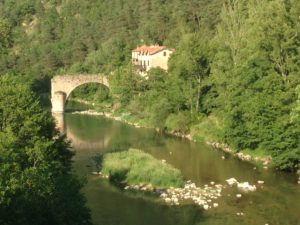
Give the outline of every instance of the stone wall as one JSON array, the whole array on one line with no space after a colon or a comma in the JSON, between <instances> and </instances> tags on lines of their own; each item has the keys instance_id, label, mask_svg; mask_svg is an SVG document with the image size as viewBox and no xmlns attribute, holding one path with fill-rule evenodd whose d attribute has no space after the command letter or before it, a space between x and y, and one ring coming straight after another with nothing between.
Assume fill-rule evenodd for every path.
<instances>
[{"instance_id":1,"label":"stone wall","mask_svg":"<svg viewBox=\"0 0 300 225\"><path fill-rule=\"evenodd\" d=\"M69 75L55 76L51 81L51 96L52 108L52 112L64 112L64 106L66 101L68 97L75 88L83 84L90 83L99 83L109 87L109 83L107 78L105 76L97 74L80 74L76 75Z\"/></svg>"}]
</instances>

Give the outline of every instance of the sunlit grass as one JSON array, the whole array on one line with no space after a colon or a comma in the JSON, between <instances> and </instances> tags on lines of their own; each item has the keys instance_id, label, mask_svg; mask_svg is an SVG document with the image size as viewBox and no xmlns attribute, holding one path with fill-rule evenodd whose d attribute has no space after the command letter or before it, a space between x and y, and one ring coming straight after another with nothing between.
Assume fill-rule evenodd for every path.
<instances>
[{"instance_id":1,"label":"sunlit grass","mask_svg":"<svg viewBox=\"0 0 300 225\"><path fill-rule=\"evenodd\" d=\"M119 182L125 182L130 185L135 184L141 184L141 183L154 185L152 186L157 187L163 188L174 187L181 187L183 184L183 179L180 171L174 168L170 165L161 161L156 159L150 155L140 150L134 149L130 149L126 151L114 153L109 153L104 156L102 167L102 173L109 175L113 179Z\"/></svg>"}]
</instances>

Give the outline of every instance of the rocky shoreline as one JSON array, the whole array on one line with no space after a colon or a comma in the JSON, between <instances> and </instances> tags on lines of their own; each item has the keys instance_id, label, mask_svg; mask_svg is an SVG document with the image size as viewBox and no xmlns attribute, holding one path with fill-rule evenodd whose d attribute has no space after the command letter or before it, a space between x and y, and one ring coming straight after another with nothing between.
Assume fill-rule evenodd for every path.
<instances>
[{"instance_id":1,"label":"rocky shoreline","mask_svg":"<svg viewBox=\"0 0 300 225\"><path fill-rule=\"evenodd\" d=\"M222 189L226 187L220 184L216 184L212 181L210 185L206 185L202 188L196 186L196 184L189 180L184 183L184 187L178 188L171 187L167 189L163 189L154 187L150 184L140 184L126 185L123 190L128 191L132 190L133 191L150 192L158 195L160 199L162 199L166 204L171 205L175 205L177 206L183 204L188 204L193 203L201 207L206 210L218 207L220 203L217 203L217 199L223 195L221 195ZM101 173L102 172L92 172L93 175L98 175L104 179L109 179L109 176Z\"/></svg>"},{"instance_id":2,"label":"rocky shoreline","mask_svg":"<svg viewBox=\"0 0 300 225\"><path fill-rule=\"evenodd\" d=\"M271 163L272 159L272 157L271 156L259 157L258 156L254 157L248 154L245 154L241 152L234 153L234 151L227 146L227 145L216 142L206 142L206 144L210 145L216 149L221 150L225 152L235 156L243 161L253 161L257 162L262 163L264 169L268 169L268 165Z\"/></svg>"},{"instance_id":3,"label":"rocky shoreline","mask_svg":"<svg viewBox=\"0 0 300 225\"><path fill-rule=\"evenodd\" d=\"M205 210L207 210L218 207L219 205L218 199L223 196L222 191L226 188L231 188L236 187L240 192L234 196L238 199L243 197L242 193L255 192L258 188L258 186L264 185L264 181L260 180L257 181L257 185L246 182L239 182L234 178L230 178L226 180L226 184L216 184L213 180L208 184L206 184L202 187L196 186L191 180L185 181L183 188L176 188L172 187L165 189L155 187L150 184L145 184L143 183L139 184L125 185L122 189L125 191L137 191L156 194L162 201L169 205L177 206L184 204L193 204L197 205ZM100 172L92 172L93 175L97 175L104 179L109 179L109 176Z\"/></svg>"}]
</instances>

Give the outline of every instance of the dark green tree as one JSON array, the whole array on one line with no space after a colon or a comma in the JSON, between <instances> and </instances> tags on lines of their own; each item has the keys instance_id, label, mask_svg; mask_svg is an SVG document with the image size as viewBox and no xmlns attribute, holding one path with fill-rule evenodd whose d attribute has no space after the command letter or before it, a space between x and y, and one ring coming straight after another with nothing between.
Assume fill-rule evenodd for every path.
<instances>
[{"instance_id":1,"label":"dark green tree","mask_svg":"<svg viewBox=\"0 0 300 225\"><path fill-rule=\"evenodd\" d=\"M73 153L69 150L69 146L64 137L56 131L53 120L49 112L42 110L28 86L19 83L21 82L8 76L2 76L0 79L1 90L0 91L0 163L0 223L5 225L30 224L71 224L90 224L90 218L89 211L85 206L85 200L80 191L83 183L71 172L71 160Z\"/></svg>"}]
</instances>

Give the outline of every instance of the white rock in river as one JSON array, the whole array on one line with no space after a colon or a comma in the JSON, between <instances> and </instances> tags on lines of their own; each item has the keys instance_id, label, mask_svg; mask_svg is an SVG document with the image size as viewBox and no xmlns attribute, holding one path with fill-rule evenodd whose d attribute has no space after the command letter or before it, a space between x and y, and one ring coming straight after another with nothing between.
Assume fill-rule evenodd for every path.
<instances>
[{"instance_id":1,"label":"white rock in river","mask_svg":"<svg viewBox=\"0 0 300 225\"><path fill-rule=\"evenodd\" d=\"M172 201L177 202L178 202L178 198L176 197L172 197Z\"/></svg>"},{"instance_id":2,"label":"white rock in river","mask_svg":"<svg viewBox=\"0 0 300 225\"><path fill-rule=\"evenodd\" d=\"M166 198L168 195L165 193L163 193L159 196L162 198Z\"/></svg>"},{"instance_id":3,"label":"white rock in river","mask_svg":"<svg viewBox=\"0 0 300 225\"><path fill-rule=\"evenodd\" d=\"M213 203L213 207L218 207L218 203Z\"/></svg>"},{"instance_id":4,"label":"white rock in river","mask_svg":"<svg viewBox=\"0 0 300 225\"><path fill-rule=\"evenodd\" d=\"M260 181L257 181L258 184L264 184L264 181L258 180Z\"/></svg>"},{"instance_id":5,"label":"white rock in river","mask_svg":"<svg viewBox=\"0 0 300 225\"><path fill-rule=\"evenodd\" d=\"M234 178L229 178L231 179L227 179L226 182L231 186L238 183L236 179Z\"/></svg>"},{"instance_id":6,"label":"white rock in river","mask_svg":"<svg viewBox=\"0 0 300 225\"><path fill-rule=\"evenodd\" d=\"M241 198L242 196L242 194L236 194L237 199L238 198Z\"/></svg>"},{"instance_id":7,"label":"white rock in river","mask_svg":"<svg viewBox=\"0 0 300 225\"><path fill-rule=\"evenodd\" d=\"M171 201L171 199L169 198L165 198L165 202L170 203Z\"/></svg>"},{"instance_id":8,"label":"white rock in river","mask_svg":"<svg viewBox=\"0 0 300 225\"><path fill-rule=\"evenodd\" d=\"M206 210L208 210L209 206L207 205L203 205L203 208Z\"/></svg>"},{"instance_id":9,"label":"white rock in river","mask_svg":"<svg viewBox=\"0 0 300 225\"><path fill-rule=\"evenodd\" d=\"M256 190L256 186L255 185L251 185L247 182L242 182L244 183L239 183L238 182L237 187L242 190L247 192L248 191L254 191Z\"/></svg>"}]
</instances>

